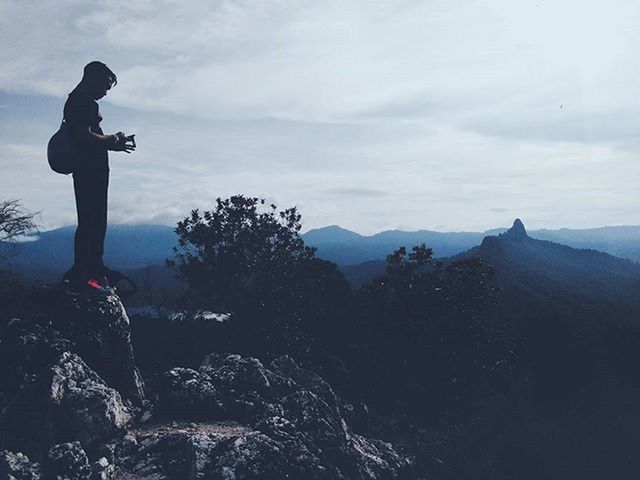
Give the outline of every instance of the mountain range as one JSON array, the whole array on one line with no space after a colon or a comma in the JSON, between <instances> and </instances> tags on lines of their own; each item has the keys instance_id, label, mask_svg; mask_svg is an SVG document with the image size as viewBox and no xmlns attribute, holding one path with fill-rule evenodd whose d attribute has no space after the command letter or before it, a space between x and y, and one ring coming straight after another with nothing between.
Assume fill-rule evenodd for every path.
<instances>
[{"instance_id":1,"label":"mountain range","mask_svg":"<svg viewBox=\"0 0 640 480\"><path fill-rule=\"evenodd\" d=\"M423 230L409 232L396 230L385 231L369 236L364 236L334 225L318 229L311 230L303 235L306 243L317 248L318 256L334 262L341 266L353 265L376 260L382 260L394 250L402 246L409 247L423 243L432 248L435 257L447 257L455 255L480 244L485 237L497 235L506 231L506 228L493 229L482 232L442 232ZM569 229L565 228L556 230L543 229L530 231L528 235L533 238L561 243L575 248L598 250L616 256L640 262L640 226L609 226L589 229Z\"/></svg>"},{"instance_id":2,"label":"mountain range","mask_svg":"<svg viewBox=\"0 0 640 480\"><path fill-rule=\"evenodd\" d=\"M482 244L485 238L500 235L508 230L503 228L477 232L442 232L423 230L410 232L394 230L366 236L334 225L308 231L303 236L306 243L317 248L317 256L337 263L351 280L365 279L383 270L385 257L399 247L425 243L433 249L435 258L452 257ZM164 260L173 256L172 248L178 242L173 227L159 225L110 225L105 243L105 264L123 270L143 269L149 266L164 265ZM16 247L18 254L10 259L12 264L32 278L47 280L54 278L69 268L73 261L73 240L75 227L67 226L41 233L31 241L20 242ZM528 238L564 244L572 248L597 250L619 257L640 262L640 226L619 226L588 229L533 230L528 233ZM0 250L7 247L0 242Z\"/></svg>"},{"instance_id":3,"label":"mountain range","mask_svg":"<svg viewBox=\"0 0 640 480\"><path fill-rule=\"evenodd\" d=\"M177 238L172 227L160 225L116 225L109 225L105 246L105 264L120 270L130 270L165 264L164 260L172 257L172 247L177 244ZM66 226L38 234L33 240L21 242L13 246L16 254L10 258L10 263L32 279L51 280L67 270L73 263L73 254L75 226ZM0 251L8 247L0 241Z\"/></svg>"}]
</instances>

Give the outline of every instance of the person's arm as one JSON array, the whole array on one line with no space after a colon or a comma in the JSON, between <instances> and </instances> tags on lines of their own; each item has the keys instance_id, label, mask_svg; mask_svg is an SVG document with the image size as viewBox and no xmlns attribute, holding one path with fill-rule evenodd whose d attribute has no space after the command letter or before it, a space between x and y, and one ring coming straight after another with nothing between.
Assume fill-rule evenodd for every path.
<instances>
[{"instance_id":1,"label":"person's arm","mask_svg":"<svg viewBox=\"0 0 640 480\"><path fill-rule=\"evenodd\" d=\"M80 126L71 126L73 138L80 144L93 148L102 148L114 151L122 151L129 153L135 150L135 146L126 142L130 139L122 132L111 135L104 135L91 131L91 127Z\"/></svg>"},{"instance_id":2,"label":"person's arm","mask_svg":"<svg viewBox=\"0 0 640 480\"><path fill-rule=\"evenodd\" d=\"M65 106L65 120L67 123L73 140L80 146L90 149L102 149L118 151L124 151L129 153L136 148L132 145L127 144L128 139L123 132L119 132L113 135L106 135L92 131L92 126L99 122L98 115L98 106L96 102L83 95L75 95L71 94Z\"/></svg>"},{"instance_id":3,"label":"person's arm","mask_svg":"<svg viewBox=\"0 0 640 480\"><path fill-rule=\"evenodd\" d=\"M101 147L105 149L113 149L118 143L120 137L125 135L121 131L117 134L111 135L104 135L91 131L91 127L76 124L71 126L72 136L78 143L90 147Z\"/></svg>"}]
</instances>

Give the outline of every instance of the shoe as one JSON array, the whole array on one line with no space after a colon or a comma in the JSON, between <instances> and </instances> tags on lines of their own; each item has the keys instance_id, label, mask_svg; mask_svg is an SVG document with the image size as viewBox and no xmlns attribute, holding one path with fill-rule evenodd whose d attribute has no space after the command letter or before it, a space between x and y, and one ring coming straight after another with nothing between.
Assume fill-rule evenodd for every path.
<instances>
[{"instance_id":1,"label":"shoe","mask_svg":"<svg viewBox=\"0 0 640 480\"><path fill-rule=\"evenodd\" d=\"M105 280L102 284L108 286L123 299L133 296L138 290L138 288L134 281L119 271L113 270L105 266L103 269L101 276L103 275Z\"/></svg>"},{"instance_id":2,"label":"shoe","mask_svg":"<svg viewBox=\"0 0 640 480\"><path fill-rule=\"evenodd\" d=\"M108 296L114 293L114 290L110 287L102 285L93 277L85 282L68 282L68 284L65 288L65 292L74 295Z\"/></svg>"}]
</instances>

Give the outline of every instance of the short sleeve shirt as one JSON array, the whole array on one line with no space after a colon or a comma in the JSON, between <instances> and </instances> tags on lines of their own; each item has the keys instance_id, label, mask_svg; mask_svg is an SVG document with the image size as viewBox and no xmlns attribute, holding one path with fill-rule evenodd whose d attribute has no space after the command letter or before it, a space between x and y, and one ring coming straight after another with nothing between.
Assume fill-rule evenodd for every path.
<instances>
[{"instance_id":1,"label":"short sleeve shirt","mask_svg":"<svg viewBox=\"0 0 640 480\"><path fill-rule=\"evenodd\" d=\"M93 133L104 134L99 124L102 120L98 104L90 95L82 90L75 89L69 95L64 107L64 119L67 124L73 128L88 128ZM86 153L79 166L76 171L89 172L109 172L108 157L108 151L102 147L97 146L95 147L82 147Z\"/></svg>"}]
</instances>

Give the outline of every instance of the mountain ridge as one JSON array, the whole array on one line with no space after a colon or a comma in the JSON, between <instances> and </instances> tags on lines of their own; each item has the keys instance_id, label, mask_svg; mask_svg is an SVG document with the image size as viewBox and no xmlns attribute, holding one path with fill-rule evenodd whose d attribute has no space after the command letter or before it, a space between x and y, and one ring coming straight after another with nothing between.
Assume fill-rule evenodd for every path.
<instances>
[{"instance_id":1,"label":"mountain ridge","mask_svg":"<svg viewBox=\"0 0 640 480\"><path fill-rule=\"evenodd\" d=\"M318 257L337 263L340 267L353 267L366 262L384 261L385 257L401 246L410 247L424 242L433 249L435 257L442 258L454 256L482 243L485 237L498 235L508 230L503 228L493 229L482 232L441 232L426 230L407 232L400 230L387 230L368 237L336 225L306 231L302 236L307 244L316 248ZM164 260L173 256L172 248L178 241L173 227L154 224L115 224L108 227L105 249L105 262L112 267L124 270L136 269L163 264ZM582 230L568 229L552 230L546 229L529 231L528 235L534 238L556 242L577 248L598 250L622 258L640 262L640 226L613 226ZM42 232L28 241L15 244L18 255L10 259L12 264L23 270L63 272L73 263L73 237L76 226L64 226ZM0 247L7 246L0 241Z\"/></svg>"},{"instance_id":2,"label":"mountain ridge","mask_svg":"<svg viewBox=\"0 0 640 480\"><path fill-rule=\"evenodd\" d=\"M499 235L485 237L481 244L449 258L453 261L478 257L493 266L504 284L534 285L544 291L565 290L598 299L637 302L640 298L640 265L628 259L620 258L598 250L577 248L551 241L533 238L528 235L522 222L517 218L510 229Z\"/></svg>"}]
</instances>

